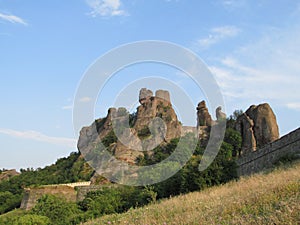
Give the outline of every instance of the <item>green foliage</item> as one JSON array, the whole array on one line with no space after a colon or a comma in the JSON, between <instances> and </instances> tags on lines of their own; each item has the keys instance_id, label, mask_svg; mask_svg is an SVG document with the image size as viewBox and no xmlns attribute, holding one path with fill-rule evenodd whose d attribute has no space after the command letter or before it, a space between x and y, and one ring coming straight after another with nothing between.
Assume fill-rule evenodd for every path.
<instances>
[{"instance_id":1,"label":"green foliage","mask_svg":"<svg viewBox=\"0 0 300 225\"><path fill-rule=\"evenodd\" d=\"M4 191L6 192L0 192L0 214L2 214L19 207L22 197L21 195L15 195L8 191Z\"/></svg>"},{"instance_id":2,"label":"green foliage","mask_svg":"<svg viewBox=\"0 0 300 225\"><path fill-rule=\"evenodd\" d=\"M241 134L237 131L231 128L227 128L229 129L226 129L224 140L226 143L230 143L231 144L233 148L233 153L232 151L233 156L238 156L241 150L242 144L242 139Z\"/></svg>"},{"instance_id":3,"label":"green foliage","mask_svg":"<svg viewBox=\"0 0 300 225\"><path fill-rule=\"evenodd\" d=\"M21 217L17 219L14 223L14 225L50 225L51 223L49 218L45 216L41 216L32 214L28 214L28 215L21 216Z\"/></svg>"},{"instance_id":4,"label":"green foliage","mask_svg":"<svg viewBox=\"0 0 300 225\"><path fill-rule=\"evenodd\" d=\"M106 189L97 191L89 192L86 197L80 204L81 208L85 211L87 211L94 216L100 216L106 214L114 213L119 212L122 205L120 193L118 193L116 189L112 188L104 188Z\"/></svg>"},{"instance_id":5,"label":"green foliage","mask_svg":"<svg viewBox=\"0 0 300 225\"><path fill-rule=\"evenodd\" d=\"M237 135L235 131L228 131L227 140L222 143L221 147L217 156L210 166L204 171L200 172L198 169L204 149L199 142L197 145L195 151L190 159L183 168L170 178L160 183L153 185L154 189L157 193L159 198L163 198L189 192L194 191L200 190L211 186L216 185L227 182L230 180L237 178L236 167L235 161L233 160L232 155L234 150L234 146L239 146L240 140L235 136ZM176 159L177 162L191 154L190 150L192 146L189 146L189 144L194 142L193 135L189 135L180 140L180 146L178 146L178 140L174 140L173 147L172 145L174 151L175 146L179 147L182 154L186 154L188 155L183 155ZM156 158L154 155L150 160ZM168 156L171 152L169 154L165 154Z\"/></svg>"},{"instance_id":6,"label":"green foliage","mask_svg":"<svg viewBox=\"0 0 300 225\"><path fill-rule=\"evenodd\" d=\"M16 221L17 223L18 218L19 218L27 214L28 212L25 211L20 209L16 209L16 210L11 211L2 215L0 215L0 224L7 225L15 225Z\"/></svg>"},{"instance_id":7,"label":"green foliage","mask_svg":"<svg viewBox=\"0 0 300 225\"><path fill-rule=\"evenodd\" d=\"M139 166L151 165L159 162L167 158L176 148L179 141L179 138L174 138L176 139L172 139L169 144L164 145L160 145L153 149L153 155L152 153L150 157L147 153L144 153L144 156L139 156L136 161Z\"/></svg>"},{"instance_id":8,"label":"green foliage","mask_svg":"<svg viewBox=\"0 0 300 225\"><path fill-rule=\"evenodd\" d=\"M243 114L243 110L235 110L232 115L229 116L229 118L227 118L227 128L232 128L234 129L235 122L239 116Z\"/></svg>"},{"instance_id":9,"label":"green foliage","mask_svg":"<svg viewBox=\"0 0 300 225\"><path fill-rule=\"evenodd\" d=\"M127 186L119 186L117 187L103 187L102 190L95 191L89 192L86 196L84 200L79 203L80 209L85 212L85 217L89 218L94 217L98 217L106 214L119 213L124 212L133 207L141 206L146 204L150 202L154 202L156 199L156 194L152 188L142 188Z\"/></svg>"},{"instance_id":10,"label":"green foliage","mask_svg":"<svg viewBox=\"0 0 300 225\"><path fill-rule=\"evenodd\" d=\"M23 189L24 187L28 187L32 185L45 185L50 184L69 183L88 180L91 178L93 171L86 163L84 159L79 157L81 153L77 153L73 152L75 153L71 153L69 157L65 158L58 159L56 163L43 169L21 169L21 175L13 177L8 180L0 182L0 214L4 213L15 208L19 207L22 199Z\"/></svg>"},{"instance_id":11,"label":"green foliage","mask_svg":"<svg viewBox=\"0 0 300 225\"><path fill-rule=\"evenodd\" d=\"M52 224L58 225L62 225L69 224L69 221L80 212L80 211L75 203L72 203L68 202L64 199L55 196L49 195L44 195L43 197L38 200L38 202L32 210L32 213L40 216L44 216L49 218Z\"/></svg>"},{"instance_id":12,"label":"green foliage","mask_svg":"<svg viewBox=\"0 0 300 225\"><path fill-rule=\"evenodd\" d=\"M129 125L131 129L134 125L136 121L137 117L137 112L137 111L130 114L129 115Z\"/></svg>"},{"instance_id":13,"label":"green foliage","mask_svg":"<svg viewBox=\"0 0 300 225\"><path fill-rule=\"evenodd\" d=\"M106 147L108 147L113 143L117 142L118 139L117 138L113 130L112 130L101 140L103 145Z\"/></svg>"},{"instance_id":14,"label":"green foliage","mask_svg":"<svg viewBox=\"0 0 300 225\"><path fill-rule=\"evenodd\" d=\"M148 126L144 126L141 130L138 131L138 137L143 139L149 137L151 134L151 132Z\"/></svg>"}]
</instances>

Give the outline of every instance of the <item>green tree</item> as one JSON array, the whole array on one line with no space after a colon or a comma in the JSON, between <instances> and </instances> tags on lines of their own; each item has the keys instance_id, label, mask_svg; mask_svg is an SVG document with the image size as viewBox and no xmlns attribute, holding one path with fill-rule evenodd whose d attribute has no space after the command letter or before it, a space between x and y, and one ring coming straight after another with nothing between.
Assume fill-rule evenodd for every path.
<instances>
[{"instance_id":1,"label":"green tree","mask_svg":"<svg viewBox=\"0 0 300 225\"><path fill-rule=\"evenodd\" d=\"M51 224L59 225L62 225L69 224L69 221L76 215L80 213L80 211L75 203L67 202L65 199L61 198L51 195L44 195L43 197L38 200L38 202L32 210L33 213L37 215L49 217Z\"/></svg>"},{"instance_id":2,"label":"green tree","mask_svg":"<svg viewBox=\"0 0 300 225\"><path fill-rule=\"evenodd\" d=\"M121 212L120 208L121 209L123 204L121 196L117 189L113 188L104 188L103 190L93 191L88 193L84 200L80 203L81 209L85 210L83 211L88 211L88 213L96 217L99 216L106 214L116 213L117 212Z\"/></svg>"},{"instance_id":3,"label":"green tree","mask_svg":"<svg viewBox=\"0 0 300 225\"><path fill-rule=\"evenodd\" d=\"M235 110L232 115L229 116L229 118L227 118L227 128L234 128L235 124L235 122L239 116L243 114L243 110Z\"/></svg>"},{"instance_id":4,"label":"green tree","mask_svg":"<svg viewBox=\"0 0 300 225\"><path fill-rule=\"evenodd\" d=\"M233 148L232 153L233 156L238 156L241 149L242 143L242 139L241 134L237 131L231 128L227 128L229 129L226 129L224 140L225 142L231 144Z\"/></svg>"},{"instance_id":5,"label":"green tree","mask_svg":"<svg viewBox=\"0 0 300 225\"><path fill-rule=\"evenodd\" d=\"M0 192L0 214L2 214L19 207L20 205L21 195L15 195L8 191L4 191L6 192Z\"/></svg>"}]
</instances>

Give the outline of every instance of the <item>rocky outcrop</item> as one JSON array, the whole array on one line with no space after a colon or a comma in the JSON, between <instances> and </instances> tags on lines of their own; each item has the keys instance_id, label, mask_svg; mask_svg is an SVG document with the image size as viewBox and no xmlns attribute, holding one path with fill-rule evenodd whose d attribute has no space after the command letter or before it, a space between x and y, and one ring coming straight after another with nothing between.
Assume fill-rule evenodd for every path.
<instances>
[{"instance_id":1,"label":"rocky outcrop","mask_svg":"<svg viewBox=\"0 0 300 225\"><path fill-rule=\"evenodd\" d=\"M260 148L269 143L273 142L279 138L279 132L275 114L274 113L269 104L265 103L257 106L253 105L244 113L240 116L237 119L235 127L241 133L243 142L242 143L242 152L254 151L258 148Z\"/></svg>"},{"instance_id":2,"label":"rocky outcrop","mask_svg":"<svg viewBox=\"0 0 300 225\"><path fill-rule=\"evenodd\" d=\"M8 180L13 177L18 175L21 173L19 173L14 169L10 170L3 171L1 174L0 172L0 182L3 181Z\"/></svg>"},{"instance_id":3,"label":"rocky outcrop","mask_svg":"<svg viewBox=\"0 0 300 225\"><path fill-rule=\"evenodd\" d=\"M171 103L170 96L169 92L165 90L157 90L155 93L155 97L160 99L163 100L167 101L167 102Z\"/></svg>"},{"instance_id":4,"label":"rocky outcrop","mask_svg":"<svg viewBox=\"0 0 300 225\"><path fill-rule=\"evenodd\" d=\"M254 135L254 131L253 129L254 125L254 121L245 113L242 114L242 115L237 118L236 125L236 130L239 131L242 137L242 147L241 154L247 152L256 150L256 139Z\"/></svg>"},{"instance_id":5,"label":"rocky outcrop","mask_svg":"<svg viewBox=\"0 0 300 225\"><path fill-rule=\"evenodd\" d=\"M170 101L170 96L168 91L158 90L156 93L155 97L148 98L143 104L137 108L137 116L136 121L133 127L138 133L142 130L149 126L150 123L156 118L161 120L161 125L165 126L165 128L161 126L159 129L166 131L166 133L164 136L164 140L167 142L175 138L180 137L181 133L181 126L179 122L176 114L174 110Z\"/></svg>"},{"instance_id":6,"label":"rocky outcrop","mask_svg":"<svg viewBox=\"0 0 300 225\"><path fill-rule=\"evenodd\" d=\"M208 111L205 101L201 101L198 105L197 110L197 127L204 126L211 126L212 124L212 120L211 116Z\"/></svg>"},{"instance_id":7,"label":"rocky outcrop","mask_svg":"<svg viewBox=\"0 0 300 225\"><path fill-rule=\"evenodd\" d=\"M140 90L139 97L139 102L142 104L146 101L153 96L153 92L152 91L145 88L143 88Z\"/></svg>"},{"instance_id":8,"label":"rocky outcrop","mask_svg":"<svg viewBox=\"0 0 300 225\"><path fill-rule=\"evenodd\" d=\"M139 156L143 156L143 151L148 151L153 149L157 146L161 144L167 143L173 139L181 136L181 125L174 110L170 101L170 95L168 91L162 90L157 90L154 97L152 91L145 88L140 90L139 97L139 101L141 104L137 109L136 114L129 115L125 108L121 108L117 109L113 108L109 109L106 118L96 120L91 126L82 128L78 143L78 148L83 155L88 155L95 150L95 146L99 146L99 142L105 143L108 150L118 159L127 162L131 164L135 164L136 160Z\"/></svg>"}]
</instances>

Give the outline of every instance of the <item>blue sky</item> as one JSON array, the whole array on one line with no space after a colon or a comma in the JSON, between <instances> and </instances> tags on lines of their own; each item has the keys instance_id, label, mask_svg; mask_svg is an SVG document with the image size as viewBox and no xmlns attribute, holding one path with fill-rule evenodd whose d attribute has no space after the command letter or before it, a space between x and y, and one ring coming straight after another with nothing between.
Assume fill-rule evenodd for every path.
<instances>
[{"instance_id":1,"label":"blue sky","mask_svg":"<svg viewBox=\"0 0 300 225\"><path fill-rule=\"evenodd\" d=\"M72 103L80 80L91 63L111 49L130 42L145 40L160 40L172 42L191 49L205 62L214 75L222 91L225 101L227 114L231 114L234 109L247 109L250 105L265 102L270 103L277 117L281 136L300 126L300 2L293 0L248 0L217 0L213 1L185 0L86 0L69 1L0 0L0 88L1 92L0 129L1 155L0 168L14 168L41 167L54 162L58 157L65 156L76 149L76 136L73 131L72 118ZM115 76L103 91L104 99L100 99L95 109L95 117L105 116L107 108L113 104L116 94L129 83L146 76L161 76L172 81L188 92L195 104L205 97L197 91L188 77L171 68L148 64L126 69ZM191 125L192 121L183 121L186 125Z\"/></svg>"}]
</instances>

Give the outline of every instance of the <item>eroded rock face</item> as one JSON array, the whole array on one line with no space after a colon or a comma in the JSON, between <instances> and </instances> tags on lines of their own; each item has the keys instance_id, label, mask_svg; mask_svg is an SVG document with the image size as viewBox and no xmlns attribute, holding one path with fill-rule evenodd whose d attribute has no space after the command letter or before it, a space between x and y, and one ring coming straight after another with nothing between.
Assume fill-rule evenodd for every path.
<instances>
[{"instance_id":1,"label":"eroded rock face","mask_svg":"<svg viewBox=\"0 0 300 225\"><path fill-rule=\"evenodd\" d=\"M240 116L238 118L236 122L236 129L241 133L243 141L242 146L242 151L246 152L249 151L253 151L261 147L278 139L279 137L279 132L275 114L271 108L268 103L264 103L257 106L253 105L244 113Z\"/></svg>"},{"instance_id":2,"label":"eroded rock face","mask_svg":"<svg viewBox=\"0 0 300 225\"><path fill-rule=\"evenodd\" d=\"M143 87L140 91L139 96L139 102L142 104L153 96L153 92L151 90L144 88Z\"/></svg>"},{"instance_id":3,"label":"eroded rock face","mask_svg":"<svg viewBox=\"0 0 300 225\"><path fill-rule=\"evenodd\" d=\"M170 95L168 91L164 90L157 90L155 94L155 97L158 98L159 98L168 102L172 102L170 100Z\"/></svg>"},{"instance_id":4,"label":"eroded rock face","mask_svg":"<svg viewBox=\"0 0 300 225\"><path fill-rule=\"evenodd\" d=\"M153 149L160 144L166 143L175 138L180 137L181 133L181 125L174 110L170 101L170 95L168 91L160 90L157 91L155 96L152 96L152 91L144 88L140 90L139 101L142 104L137 108L137 112L130 125L129 118L129 114L125 108L110 108L106 117L105 118L96 120L91 126L82 128L78 143L78 148L84 156L91 154L99 144L105 140L108 149L116 158L131 164L135 164L136 160L139 156L143 156L143 151Z\"/></svg>"},{"instance_id":5,"label":"eroded rock face","mask_svg":"<svg viewBox=\"0 0 300 225\"><path fill-rule=\"evenodd\" d=\"M205 101L201 101L198 105L197 110L197 127L204 126L211 126L212 124L212 120L211 116L208 111Z\"/></svg>"},{"instance_id":6,"label":"eroded rock face","mask_svg":"<svg viewBox=\"0 0 300 225\"><path fill-rule=\"evenodd\" d=\"M257 150L256 149L256 141L253 130L254 124L253 120L245 113L244 113L237 119L236 124L236 130L240 132L242 136L242 152L240 153L244 153Z\"/></svg>"},{"instance_id":7,"label":"eroded rock face","mask_svg":"<svg viewBox=\"0 0 300 225\"><path fill-rule=\"evenodd\" d=\"M265 103L257 106L251 106L246 112L247 116L248 114L250 118L253 118L254 124L254 132L256 139L258 148L259 147L261 147L265 145L278 139L279 137L279 131L275 114L269 105L269 104Z\"/></svg>"}]
</instances>

